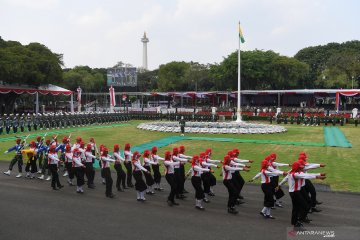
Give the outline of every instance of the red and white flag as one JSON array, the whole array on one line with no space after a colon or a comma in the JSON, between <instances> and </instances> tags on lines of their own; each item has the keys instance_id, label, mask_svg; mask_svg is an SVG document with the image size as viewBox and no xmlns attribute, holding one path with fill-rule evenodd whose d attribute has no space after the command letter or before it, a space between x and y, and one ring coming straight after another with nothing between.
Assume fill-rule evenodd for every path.
<instances>
[{"instance_id":1,"label":"red and white flag","mask_svg":"<svg viewBox=\"0 0 360 240\"><path fill-rule=\"evenodd\" d=\"M115 96L115 92L113 87L111 86L109 89L110 98L110 102L111 106L114 106L112 107L116 106Z\"/></svg>"},{"instance_id":2,"label":"red and white flag","mask_svg":"<svg viewBox=\"0 0 360 240\"><path fill-rule=\"evenodd\" d=\"M127 97L126 95L122 95L122 100L125 101Z\"/></svg>"},{"instance_id":3,"label":"red and white flag","mask_svg":"<svg viewBox=\"0 0 360 240\"><path fill-rule=\"evenodd\" d=\"M80 85L77 89L77 99L78 103L81 103L81 99L82 89L81 90Z\"/></svg>"}]
</instances>

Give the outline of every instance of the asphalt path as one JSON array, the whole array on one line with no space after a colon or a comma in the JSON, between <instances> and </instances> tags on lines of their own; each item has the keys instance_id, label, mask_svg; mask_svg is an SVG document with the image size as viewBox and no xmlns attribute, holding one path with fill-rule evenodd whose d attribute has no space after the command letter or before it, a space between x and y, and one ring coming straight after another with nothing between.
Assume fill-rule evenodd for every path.
<instances>
[{"instance_id":1,"label":"asphalt path","mask_svg":"<svg viewBox=\"0 0 360 240\"><path fill-rule=\"evenodd\" d=\"M263 195L259 185L251 184L246 184L243 191L246 203L238 206L239 214L233 215L227 213L227 190L220 181L216 187L216 196L211 198L211 203L205 204L206 210L201 211L194 208L194 191L189 180L186 184L186 188L189 192L187 200L178 200L180 206L169 207L166 203L169 187L162 177L162 185L166 190L147 197L147 201L143 203L136 201L136 191L130 188L124 192L118 192L113 188L117 198L111 199L105 197L105 186L100 183L99 172L96 173L96 189L86 189L83 195L75 193L76 187L66 186L66 178L60 176L60 181L65 187L58 191L51 190L50 182L36 179L16 179L17 170L15 169L10 177L3 174L7 169L9 162L0 162L0 239L23 240L48 240L57 239L61 240L84 239L88 240L127 239L167 239L258 239L265 240L278 239L287 239L290 225L291 207L291 201L288 194L283 198L284 208L271 211L276 220L265 219L258 213L262 209ZM314 221L304 227L311 229L324 227L335 231L336 239L357 239L360 234L360 195L348 193L324 192L318 192L318 200L325 202L319 207L323 212L308 215ZM112 175L114 182L117 176L113 170Z\"/></svg>"}]
</instances>

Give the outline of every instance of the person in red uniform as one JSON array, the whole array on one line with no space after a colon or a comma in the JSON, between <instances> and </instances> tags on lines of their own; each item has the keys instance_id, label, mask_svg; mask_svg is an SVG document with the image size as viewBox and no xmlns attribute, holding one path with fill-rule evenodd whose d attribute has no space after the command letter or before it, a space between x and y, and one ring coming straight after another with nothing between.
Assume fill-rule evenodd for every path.
<instances>
[{"instance_id":1,"label":"person in red uniform","mask_svg":"<svg viewBox=\"0 0 360 240\"><path fill-rule=\"evenodd\" d=\"M135 189L137 192L137 201L142 201L142 202L146 201L145 196L145 191L147 188L147 187L142 177L142 171L143 171L147 174L149 174L148 170L142 166L139 160L139 157L142 155L137 151L136 150L133 154L132 159L132 164L133 174L135 181Z\"/></svg>"}]
</instances>

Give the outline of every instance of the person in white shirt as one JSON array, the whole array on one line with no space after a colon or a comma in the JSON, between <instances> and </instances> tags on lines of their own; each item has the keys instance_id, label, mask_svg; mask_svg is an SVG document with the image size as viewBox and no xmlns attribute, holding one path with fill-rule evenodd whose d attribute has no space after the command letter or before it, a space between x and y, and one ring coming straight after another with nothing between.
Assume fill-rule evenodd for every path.
<instances>
[{"instance_id":1,"label":"person in white shirt","mask_svg":"<svg viewBox=\"0 0 360 240\"><path fill-rule=\"evenodd\" d=\"M188 160L184 158L179 157L179 151L177 147L175 147L174 149L173 147L172 160L175 162L179 162L180 164L174 166L174 170L176 185L177 186L176 197L178 199L184 199L187 197L183 194L184 186L184 178L182 174L182 170L183 166Z\"/></svg>"},{"instance_id":2,"label":"person in white shirt","mask_svg":"<svg viewBox=\"0 0 360 240\"><path fill-rule=\"evenodd\" d=\"M202 167L201 162L203 160L199 159L198 155L194 155L192 159L192 175L191 182L195 190L195 201L196 199L195 207L196 209L203 210L205 209L202 204L203 199L205 199L205 195L202 186L201 182L202 182L201 176L204 172L208 172L211 170L210 169L206 167L207 168Z\"/></svg>"},{"instance_id":3,"label":"person in white shirt","mask_svg":"<svg viewBox=\"0 0 360 240\"><path fill-rule=\"evenodd\" d=\"M132 182L132 165L131 161L132 155L130 148L131 147L129 143L126 143L124 147L124 159L125 157L124 165L127 171L127 187L133 188L134 186Z\"/></svg>"},{"instance_id":4,"label":"person in white shirt","mask_svg":"<svg viewBox=\"0 0 360 240\"><path fill-rule=\"evenodd\" d=\"M180 169L179 167L180 173L180 177L182 181L181 183L180 190L181 194L184 194L189 192L184 188L185 180L186 182L185 173L185 169L184 164L180 164ZM179 150L178 157L182 158L183 159L187 159L189 160L193 158L190 156L185 155L185 146L181 145L180 147L179 145Z\"/></svg>"},{"instance_id":5,"label":"person in white shirt","mask_svg":"<svg viewBox=\"0 0 360 240\"><path fill-rule=\"evenodd\" d=\"M273 197L274 193L274 190L273 185L271 182L271 177L276 176L282 175L286 176L288 172L278 171L280 170L274 171L270 171L268 170L270 157L268 155L261 163L261 169L260 171L257 175L253 177L252 181L260 177L261 177L261 188L264 194L264 206L260 213L264 218L274 219L276 218L271 215L271 209L274 205L275 202Z\"/></svg>"},{"instance_id":6,"label":"person in white shirt","mask_svg":"<svg viewBox=\"0 0 360 240\"><path fill-rule=\"evenodd\" d=\"M102 163L101 164L102 172L105 179L106 189L105 193L106 197L112 198L116 197L115 196L112 192L113 181L111 175L110 166L110 162L115 162L115 161L108 153L108 148L104 147L102 150L102 153L100 159Z\"/></svg>"},{"instance_id":7,"label":"person in white shirt","mask_svg":"<svg viewBox=\"0 0 360 240\"><path fill-rule=\"evenodd\" d=\"M154 189L153 191L154 180L151 174L151 166L154 165L158 165L158 163L154 162L150 157L150 152L149 150L145 150L143 154L143 167L148 170L148 174L145 174L145 178L147 187L146 194L150 194L151 195L155 194Z\"/></svg>"},{"instance_id":8,"label":"person in white shirt","mask_svg":"<svg viewBox=\"0 0 360 240\"><path fill-rule=\"evenodd\" d=\"M87 179L87 182L88 188L93 189L95 188L94 182L95 174L95 170L93 166L94 158L95 160L96 156L92 154L92 147L91 143L88 143L87 145L84 153L85 157L85 171Z\"/></svg>"},{"instance_id":9,"label":"person in white shirt","mask_svg":"<svg viewBox=\"0 0 360 240\"><path fill-rule=\"evenodd\" d=\"M81 160L81 153L80 149L76 147L76 148L73 149L72 162L72 166L74 170L77 181L77 188L76 192L81 194L84 193L83 186L85 182L84 180L84 176L85 170L84 172L85 166Z\"/></svg>"},{"instance_id":10,"label":"person in white shirt","mask_svg":"<svg viewBox=\"0 0 360 240\"><path fill-rule=\"evenodd\" d=\"M215 186L217 182L216 178L213 173L213 171L208 171L210 172L203 173L203 175L206 174L204 175L208 174L209 176L209 181L210 187L207 192L204 185L204 192L210 196L215 196L214 190L214 186ZM205 161L208 163L216 164L222 162L219 160L213 160L211 159L212 153L212 149L206 149L205 154Z\"/></svg>"},{"instance_id":11,"label":"person in white shirt","mask_svg":"<svg viewBox=\"0 0 360 240\"><path fill-rule=\"evenodd\" d=\"M68 143L65 147L65 166L67 170L68 174L68 183L71 187L72 186L74 185L72 181L73 181L75 173L75 169L73 167L73 162L72 157L73 159L73 153L71 151L71 147Z\"/></svg>"},{"instance_id":12,"label":"person in white shirt","mask_svg":"<svg viewBox=\"0 0 360 240\"><path fill-rule=\"evenodd\" d=\"M238 188L238 199L240 200L245 198L241 195L241 192L245 183L245 181L238 170L233 173L233 180L235 180L237 188ZM243 164L239 166L245 166L245 162L246 163L253 163L253 160L240 159L239 157L240 151L239 149L235 148L231 151L233 151L232 161L233 161L236 163ZM250 165L246 165L249 169L250 167Z\"/></svg>"},{"instance_id":13,"label":"person in white shirt","mask_svg":"<svg viewBox=\"0 0 360 240\"><path fill-rule=\"evenodd\" d=\"M153 174L155 185L155 186L154 190L161 191L163 191L163 189L160 185L161 181L161 174L159 168L159 161L162 160L162 161L165 159L156 154L158 150L156 146L153 146L151 152L151 158L153 162L158 163L156 164L150 165L152 166Z\"/></svg>"},{"instance_id":14,"label":"person in white shirt","mask_svg":"<svg viewBox=\"0 0 360 240\"><path fill-rule=\"evenodd\" d=\"M53 190L57 190L63 188L63 184L62 186L59 180L58 169L58 165L60 161L55 150L56 149L56 145L51 145L49 150L48 159L49 168L52 174L51 188L52 186ZM57 189L56 187L57 185Z\"/></svg>"},{"instance_id":15,"label":"person in white shirt","mask_svg":"<svg viewBox=\"0 0 360 240\"><path fill-rule=\"evenodd\" d=\"M180 162L174 162L170 151L165 151L164 161L165 173L165 177L167 181L171 188L171 190L168 197L167 202L169 206L175 206L180 205L174 200L177 190L177 184L174 172L174 167L180 165Z\"/></svg>"},{"instance_id":16,"label":"person in white shirt","mask_svg":"<svg viewBox=\"0 0 360 240\"><path fill-rule=\"evenodd\" d=\"M137 192L137 201L142 201L142 202L146 201L145 196L145 191L147 188L147 187L142 177L142 172L143 170L145 174L150 174L147 169L142 166L139 160L140 154L138 151L133 152L132 161L133 174L135 181L135 189Z\"/></svg>"},{"instance_id":17,"label":"person in white shirt","mask_svg":"<svg viewBox=\"0 0 360 240\"><path fill-rule=\"evenodd\" d=\"M310 223L309 219L307 218L307 214L308 204L303 195L301 191L302 186L305 179L326 179L326 173L313 173L311 174L303 172L305 166L298 161L297 161L292 164L292 168L287 177L282 180L279 184L279 186L283 185L286 182L288 182L289 188L289 193L292 200L292 210L291 223L295 228L299 228L303 227L303 222Z\"/></svg>"},{"instance_id":18,"label":"person in white shirt","mask_svg":"<svg viewBox=\"0 0 360 240\"><path fill-rule=\"evenodd\" d=\"M235 171L249 171L249 169L245 167L233 167L230 165L231 159L232 158L228 155L227 154L224 158L222 170L223 183L227 189L229 194L227 206L228 208L228 213L235 214L239 213L238 212L235 207L236 202L238 193L237 189L234 184L232 180L232 172Z\"/></svg>"},{"instance_id":19,"label":"person in white shirt","mask_svg":"<svg viewBox=\"0 0 360 240\"><path fill-rule=\"evenodd\" d=\"M125 190L123 189L127 189L126 184L126 174L122 168L122 163L126 160L121 156L120 149L120 148L118 144L115 144L114 146L114 150L113 155L115 160L114 167L117 173L116 187L118 191L122 192ZM122 184L122 189L121 187Z\"/></svg>"}]
</instances>

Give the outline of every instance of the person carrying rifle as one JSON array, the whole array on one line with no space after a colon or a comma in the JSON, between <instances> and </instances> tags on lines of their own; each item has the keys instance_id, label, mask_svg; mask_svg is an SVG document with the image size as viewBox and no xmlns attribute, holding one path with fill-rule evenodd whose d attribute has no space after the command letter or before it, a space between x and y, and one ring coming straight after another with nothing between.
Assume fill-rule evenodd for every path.
<instances>
[{"instance_id":1,"label":"person carrying rifle","mask_svg":"<svg viewBox=\"0 0 360 240\"><path fill-rule=\"evenodd\" d=\"M15 156L14 157L10 163L8 171L4 172L4 174L10 176L12 170L14 165L17 163L18 163L18 172L19 172L16 178L20 178L22 177L22 173L23 159L21 151L23 149L26 142L26 139L30 136L28 135L23 141L19 138L16 139L16 145L8 149L8 150L4 152L7 153L15 150L16 152Z\"/></svg>"}]
</instances>

